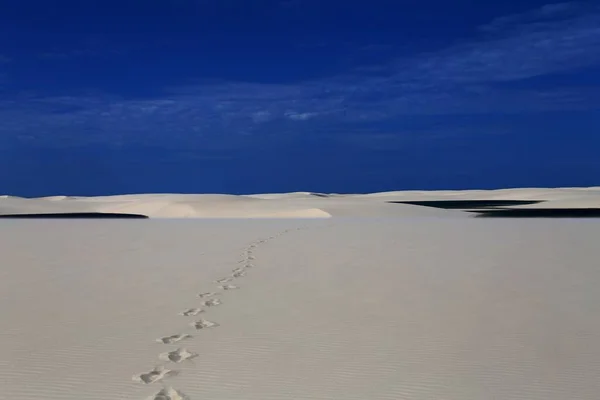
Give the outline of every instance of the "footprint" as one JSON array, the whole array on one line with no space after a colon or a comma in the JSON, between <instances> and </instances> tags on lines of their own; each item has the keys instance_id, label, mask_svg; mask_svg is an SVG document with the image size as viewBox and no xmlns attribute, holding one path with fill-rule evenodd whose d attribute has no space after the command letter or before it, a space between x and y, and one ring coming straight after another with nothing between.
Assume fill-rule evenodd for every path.
<instances>
[{"instance_id":1,"label":"footprint","mask_svg":"<svg viewBox=\"0 0 600 400\"><path fill-rule=\"evenodd\" d=\"M184 348L179 348L169 352L161 353L158 358L163 361L169 362L179 363L198 357L200 354L191 352Z\"/></svg>"},{"instance_id":2,"label":"footprint","mask_svg":"<svg viewBox=\"0 0 600 400\"><path fill-rule=\"evenodd\" d=\"M223 285L218 287L221 289L226 291L228 290L232 290L240 288L238 287L240 286L232 285Z\"/></svg>"},{"instance_id":3,"label":"footprint","mask_svg":"<svg viewBox=\"0 0 600 400\"><path fill-rule=\"evenodd\" d=\"M234 272L232 275L232 277L237 278L244 277L246 274L246 272L242 271L237 271L239 272Z\"/></svg>"},{"instance_id":4,"label":"footprint","mask_svg":"<svg viewBox=\"0 0 600 400\"><path fill-rule=\"evenodd\" d=\"M222 278L215 281L216 283L220 283L221 284L230 282L234 279L232 277L228 277L226 278Z\"/></svg>"},{"instance_id":5,"label":"footprint","mask_svg":"<svg viewBox=\"0 0 600 400\"><path fill-rule=\"evenodd\" d=\"M164 378L177 375L178 372L173 370L168 369L162 366L160 366L155 368L149 372L136 375L135 374L132 378L133 381L145 384L149 384L157 382L163 380Z\"/></svg>"},{"instance_id":6,"label":"footprint","mask_svg":"<svg viewBox=\"0 0 600 400\"><path fill-rule=\"evenodd\" d=\"M205 292L207 293L202 293L198 294L198 297L201 298L207 298L219 295L218 293L212 292Z\"/></svg>"},{"instance_id":7,"label":"footprint","mask_svg":"<svg viewBox=\"0 0 600 400\"><path fill-rule=\"evenodd\" d=\"M179 342L183 340L192 338L192 335L186 334L175 334L177 335L166 336L155 340L157 341L157 342L165 344L173 344Z\"/></svg>"},{"instance_id":8,"label":"footprint","mask_svg":"<svg viewBox=\"0 0 600 400\"><path fill-rule=\"evenodd\" d=\"M255 256L251 255L250 255L246 258L249 260L255 260Z\"/></svg>"},{"instance_id":9,"label":"footprint","mask_svg":"<svg viewBox=\"0 0 600 400\"><path fill-rule=\"evenodd\" d=\"M193 327L198 330L217 327L220 325L214 322L202 319L200 320L189 324Z\"/></svg>"},{"instance_id":10,"label":"footprint","mask_svg":"<svg viewBox=\"0 0 600 400\"><path fill-rule=\"evenodd\" d=\"M241 267L239 268L237 268L232 271L233 273L244 272L245 268Z\"/></svg>"},{"instance_id":11,"label":"footprint","mask_svg":"<svg viewBox=\"0 0 600 400\"><path fill-rule=\"evenodd\" d=\"M217 299L210 299L208 300L203 302L202 304L207 307L212 307L217 306L222 304L221 300Z\"/></svg>"},{"instance_id":12,"label":"footprint","mask_svg":"<svg viewBox=\"0 0 600 400\"><path fill-rule=\"evenodd\" d=\"M199 308L190 308L181 312L179 315L187 317L190 316L196 316L199 314L204 312L204 310Z\"/></svg>"},{"instance_id":13,"label":"footprint","mask_svg":"<svg viewBox=\"0 0 600 400\"><path fill-rule=\"evenodd\" d=\"M253 268L255 265L251 263L247 263L245 266L245 268Z\"/></svg>"},{"instance_id":14,"label":"footprint","mask_svg":"<svg viewBox=\"0 0 600 400\"><path fill-rule=\"evenodd\" d=\"M161 390L155 394L147 398L147 400L190 400L190 398L181 392L172 388L168 387Z\"/></svg>"}]
</instances>

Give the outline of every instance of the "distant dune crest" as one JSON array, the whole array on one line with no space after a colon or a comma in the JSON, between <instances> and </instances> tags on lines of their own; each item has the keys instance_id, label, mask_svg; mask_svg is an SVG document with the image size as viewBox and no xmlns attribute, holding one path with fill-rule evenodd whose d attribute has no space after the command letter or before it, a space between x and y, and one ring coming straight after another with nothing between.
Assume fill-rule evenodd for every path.
<instances>
[{"instance_id":1,"label":"distant dune crest","mask_svg":"<svg viewBox=\"0 0 600 400\"><path fill-rule=\"evenodd\" d=\"M249 195L197 194L142 194L90 197L81 197L60 195L37 198L21 198L8 195L0 196L0 216L23 216L41 214L71 214L104 216L133 215L157 218L325 218L341 216L465 216L469 216L459 211L461 203L512 205L510 209L600 209L600 187L585 188L523 189L448 191L402 191L365 194L330 194L310 192L277 193ZM430 204L452 201L459 205L452 207L435 207Z\"/></svg>"}]
</instances>

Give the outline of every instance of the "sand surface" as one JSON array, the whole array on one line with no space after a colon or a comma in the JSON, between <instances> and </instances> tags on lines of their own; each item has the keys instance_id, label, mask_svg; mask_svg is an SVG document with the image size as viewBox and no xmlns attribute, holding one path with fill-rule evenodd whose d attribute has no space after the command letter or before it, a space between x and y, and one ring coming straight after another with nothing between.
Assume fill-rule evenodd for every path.
<instances>
[{"instance_id":1,"label":"sand surface","mask_svg":"<svg viewBox=\"0 0 600 400\"><path fill-rule=\"evenodd\" d=\"M5 198L0 201L2 212L89 210L145 207L159 217L174 203L184 207L193 218L220 209L223 217L294 214L311 218L248 219L55 220L2 220L0 228L0 399L181 399L237 399L252 400L333 399L360 400L598 399L600 388L600 253L598 220L549 220L478 219L461 212L386 203L380 199L475 198L476 193L399 193L322 197L304 193L284 195L222 196L156 195L74 199L31 199ZM536 193L521 191L516 198L542 196L571 204L593 204L599 189L540 190ZM503 193L479 193L485 200Z\"/></svg>"}]
</instances>

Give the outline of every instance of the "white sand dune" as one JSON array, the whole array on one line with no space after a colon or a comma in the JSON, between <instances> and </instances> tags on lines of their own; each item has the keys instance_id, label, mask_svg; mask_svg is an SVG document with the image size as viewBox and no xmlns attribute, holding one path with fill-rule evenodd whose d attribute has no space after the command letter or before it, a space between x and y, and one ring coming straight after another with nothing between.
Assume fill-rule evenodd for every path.
<instances>
[{"instance_id":1,"label":"white sand dune","mask_svg":"<svg viewBox=\"0 0 600 400\"><path fill-rule=\"evenodd\" d=\"M328 218L332 216L449 216L452 212L420 207L386 203L390 201L458 200L538 200L544 203L519 207L534 208L600 208L600 188L591 188L531 189L521 189L454 191L410 191L352 195L328 194L305 192L274 194L263 194L242 196L211 194L192 195L188 194L144 194L92 197L55 196L29 199L9 196L0 196L0 214L91 212L139 214L154 218Z\"/></svg>"},{"instance_id":2,"label":"white sand dune","mask_svg":"<svg viewBox=\"0 0 600 400\"><path fill-rule=\"evenodd\" d=\"M0 399L50 400L113 399L375 400L430 399L598 400L600 391L600 267L600 224L595 220L561 220L477 219L464 212L396 204L385 201L463 199L535 199L570 207L597 207L600 189L534 189L485 192L399 192L368 195L316 195L304 193L243 196L158 194L97 197L27 199L10 197L0 199L0 213L108 212L141 213L157 220L1 220L0 233Z\"/></svg>"}]
</instances>

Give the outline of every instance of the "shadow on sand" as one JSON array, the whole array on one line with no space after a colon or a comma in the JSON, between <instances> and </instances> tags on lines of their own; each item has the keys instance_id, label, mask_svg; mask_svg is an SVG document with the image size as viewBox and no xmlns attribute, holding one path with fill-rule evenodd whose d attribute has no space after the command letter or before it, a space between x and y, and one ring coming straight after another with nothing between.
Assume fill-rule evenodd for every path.
<instances>
[{"instance_id":1,"label":"shadow on sand","mask_svg":"<svg viewBox=\"0 0 600 400\"><path fill-rule=\"evenodd\" d=\"M461 210L472 213L477 213L476 217L501 218L600 218L600 208L571 208L573 209L533 208L521 209L508 207L513 206L532 205L541 203L545 201L527 200L437 200L433 201L390 201L387 203L404 204L431 207L435 208Z\"/></svg>"},{"instance_id":2,"label":"shadow on sand","mask_svg":"<svg viewBox=\"0 0 600 400\"><path fill-rule=\"evenodd\" d=\"M0 218L5 219L148 219L148 216L145 215L135 214L105 213L89 212L83 212L79 213L51 213L29 214L0 215Z\"/></svg>"},{"instance_id":3,"label":"shadow on sand","mask_svg":"<svg viewBox=\"0 0 600 400\"><path fill-rule=\"evenodd\" d=\"M600 218L600 208L586 208L564 209L551 209L553 208L543 209L498 209L478 210L470 211L478 214L477 217L498 218Z\"/></svg>"},{"instance_id":4,"label":"shadow on sand","mask_svg":"<svg viewBox=\"0 0 600 400\"><path fill-rule=\"evenodd\" d=\"M422 206L446 209L467 209L471 210L492 208L493 207L503 207L525 205L531 205L539 203L543 201L533 200L438 200L433 201L390 201L387 203L404 204Z\"/></svg>"}]
</instances>

